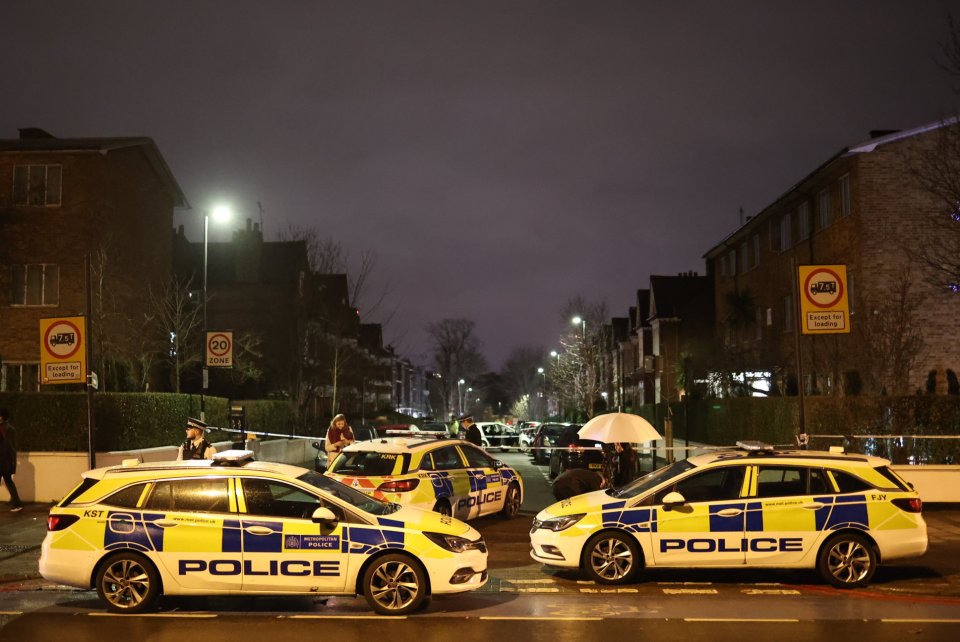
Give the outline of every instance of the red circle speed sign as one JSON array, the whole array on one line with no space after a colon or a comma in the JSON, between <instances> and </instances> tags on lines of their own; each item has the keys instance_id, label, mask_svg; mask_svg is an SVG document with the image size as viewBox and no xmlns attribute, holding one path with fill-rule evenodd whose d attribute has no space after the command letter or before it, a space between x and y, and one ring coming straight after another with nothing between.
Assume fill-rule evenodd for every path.
<instances>
[{"instance_id":1,"label":"red circle speed sign","mask_svg":"<svg viewBox=\"0 0 960 642\"><path fill-rule=\"evenodd\" d=\"M208 350L211 355L215 357L222 357L230 353L232 346L230 337L221 333L217 333L211 335L208 341Z\"/></svg>"},{"instance_id":2,"label":"red circle speed sign","mask_svg":"<svg viewBox=\"0 0 960 642\"><path fill-rule=\"evenodd\" d=\"M61 360L70 358L79 350L81 343L81 333L76 325L66 320L61 320L48 326L44 336L43 347L49 355L55 359Z\"/></svg>"},{"instance_id":3,"label":"red circle speed sign","mask_svg":"<svg viewBox=\"0 0 960 642\"><path fill-rule=\"evenodd\" d=\"M827 268L819 268L810 272L805 281L803 290L805 298L814 306L821 308L831 308L843 299L843 283L839 275L834 271Z\"/></svg>"}]
</instances>

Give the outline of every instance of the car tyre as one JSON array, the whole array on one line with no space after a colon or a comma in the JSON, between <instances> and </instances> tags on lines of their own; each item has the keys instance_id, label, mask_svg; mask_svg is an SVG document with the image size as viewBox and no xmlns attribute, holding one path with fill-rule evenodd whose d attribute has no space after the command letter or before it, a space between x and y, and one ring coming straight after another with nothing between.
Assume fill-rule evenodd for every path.
<instances>
[{"instance_id":1,"label":"car tyre","mask_svg":"<svg viewBox=\"0 0 960 642\"><path fill-rule=\"evenodd\" d=\"M872 545L861 535L854 533L841 533L829 539L821 549L818 558L817 569L826 582L837 588L848 589L866 586L872 577L877 567L877 557Z\"/></svg>"},{"instance_id":2,"label":"car tyre","mask_svg":"<svg viewBox=\"0 0 960 642\"><path fill-rule=\"evenodd\" d=\"M505 519L513 519L519 513L522 500L520 490L517 484L511 483L508 487L505 498L503 507L500 513L501 517Z\"/></svg>"},{"instance_id":3,"label":"car tyre","mask_svg":"<svg viewBox=\"0 0 960 642\"><path fill-rule=\"evenodd\" d=\"M160 577L152 562L140 554L133 552L122 552L112 556L101 564L96 576L95 582L98 595L111 613L141 614L153 608L160 594Z\"/></svg>"},{"instance_id":4,"label":"car tyre","mask_svg":"<svg viewBox=\"0 0 960 642\"><path fill-rule=\"evenodd\" d=\"M452 517L452 508L450 503L445 499L440 499L436 501L436 502L432 510L435 512L445 516L449 516Z\"/></svg>"},{"instance_id":5,"label":"car tyre","mask_svg":"<svg viewBox=\"0 0 960 642\"><path fill-rule=\"evenodd\" d=\"M583 559L583 567L588 577L596 583L609 585L630 583L636 576L642 565L641 553L638 545L634 538L628 534L618 531L605 531L596 535L589 540L584 550Z\"/></svg>"},{"instance_id":6,"label":"car tyre","mask_svg":"<svg viewBox=\"0 0 960 642\"><path fill-rule=\"evenodd\" d=\"M382 615L405 615L413 612L420 608L426 598L427 588L426 574L420 565L407 555L397 554L388 554L374 560L364 573L362 583L364 597L375 612Z\"/></svg>"}]
</instances>

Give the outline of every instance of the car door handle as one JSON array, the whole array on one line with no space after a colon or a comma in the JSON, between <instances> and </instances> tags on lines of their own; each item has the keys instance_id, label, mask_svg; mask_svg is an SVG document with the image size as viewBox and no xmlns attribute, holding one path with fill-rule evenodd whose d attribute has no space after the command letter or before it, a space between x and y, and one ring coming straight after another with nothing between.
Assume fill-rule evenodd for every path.
<instances>
[{"instance_id":1,"label":"car door handle","mask_svg":"<svg viewBox=\"0 0 960 642\"><path fill-rule=\"evenodd\" d=\"M816 502L811 503L803 504L803 508L808 509L814 510L818 510L826 507L829 505L824 503Z\"/></svg>"},{"instance_id":2,"label":"car door handle","mask_svg":"<svg viewBox=\"0 0 960 642\"><path fill-rule=\"evenodd\" d=\"M726 508L718 511L717 515L723 517L733 517L742 514L742 509L734 508Z\"/></svg>"},{"instance_id":3,"label":"car door handle","mask_svg":"<svg viewBox=\"0 0 960 642\"><path fill-rule=\"evenodd\" d=\"M159 519L161 520L156 520L152 523L158 527L165 528L177 526L180 522L172 520L166 519Z\"/></svg>"},{"instance_id":4,"label":"car door handle","mask_svg":"<svg viewBox=\"0 0 960 642\"><path fill-rule=\"evenodd\" d=\"M253 535L261 535L261 536L273 534L275 532L271 528L263 526L256 525L254 526L249 526L244 528L245 531Z\"/></svg>"}]
</instances>

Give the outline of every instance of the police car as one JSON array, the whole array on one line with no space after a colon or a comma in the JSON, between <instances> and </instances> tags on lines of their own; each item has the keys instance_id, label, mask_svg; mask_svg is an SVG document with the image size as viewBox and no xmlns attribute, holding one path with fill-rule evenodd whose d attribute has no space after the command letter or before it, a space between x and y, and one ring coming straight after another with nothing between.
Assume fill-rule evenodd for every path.
<instances>
[{"instance_id":1,"label":"police car","mask_svg":"<svg viewBox=\"0 0 960 642\"><path fill-rule=\"evenodd\" d=\"M513 518L519 511L523 497L523 481L517 471L494 459L481 449L466 441L425 437L390 437L352 444L346 447L332 463L326 475L381 500L421 508L465 520L498 512L505 518Z\"/></svg>"},{"instance_id":2,"label":"police car","mask_svg":"<svg viewBox=\"0 0 960 642\"><path fill-rule=\"evenodd\" d=\"M596 583L617 584L633 581L643 566L816 568L827 582L841 589L866 586L881 561L920 556L927 550L927 533L918 494L888 467L889 461L877 457L827 452L777 450L756 442L741 442L738 449L695 456L666 466L621 488L590 492L552 505L536 515L530 535L533 560L552 566L579 568Z\"/></svg>"},{"instance_id":3,"label":"police car","mask_svg":"<svg viewBox=\"0 0 960 642\"><path fill-rule=\"evenodd\" d=\"M216 455L216 460L123 465L87 471L81 484L51 510L39 565L41 576L58 583L87 589L94 587L110 612L139 613L152 607L160 595L303 594L328 595L363 595L377 613L395 615L410 613L421 606L428 594L458 593L478 589L487 581L487 550L481 535L468 525L453 518L381 501L315 472L295 466L253 461L250 451L229 451Z\"/></svg>"}]
</instances>

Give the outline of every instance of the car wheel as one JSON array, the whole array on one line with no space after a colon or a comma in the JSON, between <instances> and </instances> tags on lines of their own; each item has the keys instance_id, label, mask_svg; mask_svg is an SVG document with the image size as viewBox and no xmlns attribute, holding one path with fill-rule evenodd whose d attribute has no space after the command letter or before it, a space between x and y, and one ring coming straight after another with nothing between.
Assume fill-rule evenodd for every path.
<instances>
[{"instance_id":1,"label":"car wheel","mask_svg":"<svg viewBox=\"0 0 960 642\"><path fill-rule=\"evenodd\" d=\"M638 545L630 535L617 531L606 531L598 534L589 540L585 548L583 560L583 566L589 578L599 584L622 584L631 582L638 572L641 565L641 557Z\"/></svg>"},{"instance_id":2,"label":"car wheel","mask_svg":"<svg viewBox=\"0 0 960 642\"><path fill-rule=\"evenodd\" d=\"M447 516L452 516L452 509L450 503L444 499L440 499L434 504L433 511L442 515Z\"/></svg>"},{"instance_id":3,"label":"car wheel","mask_svg":"<svg viewBox=\"0 0 960 642\"><path fill-rule=\"evenodd\" d=\"M870 543L863 537L855 533L842 533L828 540L819 553L817 568L823 579L836 588L856 588L865 586L873 576L877 566L876 554Z\"/></svg>"},{"instance_id":4,"label":"car wheel","mask_svg":"<svg viewBox=\"0 0 960 642\"><path fill-rule=\"evenodd\" d=\"M515 483L511 483L508 487L503 507L499 515L505 519L513 519L519 512L522 500L519 487Z\"/></svg>"},{"instance_id":5,"label":"car wheel","mask_svg":"<svg viewBox=\"0 0 960 642\"><path fill-rule=\"evenodd\" d=\"M101 565L95 580L97 592L100 598L107 606L108 611L115 613L128 613L132 614L145 612L153 606L160 593L160 580L159 575L153 564L143 556L133 552L121 552L111 557Z\"/></svg>"},{"instance_id":6,"label":"car wheel","mask_svg":"<svg viewBox=\"0 0 960 642\"><path fill-rule=\"evenodd\" d=\"M419 565L406 555L390 554L376 559L366 570L363 577L363 593L368 603L375 612L384 615L404 615L415 611L420 607L426 596L426 575Z\"/></svg>"}]
</instances>

